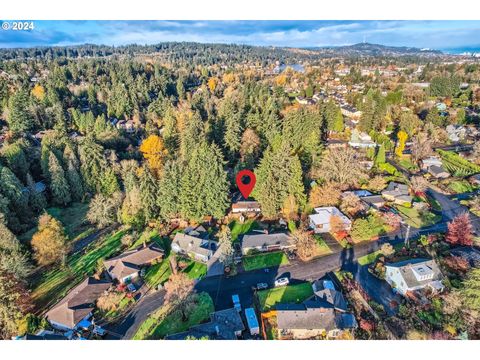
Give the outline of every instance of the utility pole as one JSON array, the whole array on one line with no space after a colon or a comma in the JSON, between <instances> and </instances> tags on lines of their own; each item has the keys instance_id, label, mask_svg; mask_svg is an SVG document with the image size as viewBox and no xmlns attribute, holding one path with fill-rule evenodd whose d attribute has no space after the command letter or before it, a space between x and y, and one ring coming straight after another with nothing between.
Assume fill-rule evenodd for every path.
<instances>
[{"instance_id":1,"label":"utility pole","mask_svg":"<svg viewBox=\"0 0 480 360\"><path fill-rule=\"evenodd\" d=\"M411 226L412 225L408 224L405 237L405 242L404 242L406 247L408 248L409 246L409 239Z\"/></svg>"}]
</instances>

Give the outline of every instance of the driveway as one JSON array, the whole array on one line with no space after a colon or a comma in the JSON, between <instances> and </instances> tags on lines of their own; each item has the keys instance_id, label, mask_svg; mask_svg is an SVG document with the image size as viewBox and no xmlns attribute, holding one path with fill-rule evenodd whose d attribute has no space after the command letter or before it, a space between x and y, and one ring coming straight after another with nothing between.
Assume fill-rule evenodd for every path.
<instances>
[{"instance_id":1,"label":"driveway","mask_svg":"<svg viewBox=\"0 0 480 360\"><path fill-rule=\"evenodd\" d=\"M342 269L351 272L356 280L374 301L382 305L389 316L395 315L398 311L398 306L401 302L401 296L395 293L387 282L376 277L368 271L368 266L362 266L357 263L353 264Z\"/></svg>"},{"instance_id":2,"label":"driveway","mask_svg":"<svg viewBox=\"0 0 480 360\"><path fill-rule=\"evenodd\" d=\"M114 324L108 324L103 326L108 333L107 339L131 339L134 335L142 323L154 312L162 306L164 302L165 290L160 290L147 295L136 304L134 306L131 311L127 313L121 322Z\"/></svg>"}]
</instances>

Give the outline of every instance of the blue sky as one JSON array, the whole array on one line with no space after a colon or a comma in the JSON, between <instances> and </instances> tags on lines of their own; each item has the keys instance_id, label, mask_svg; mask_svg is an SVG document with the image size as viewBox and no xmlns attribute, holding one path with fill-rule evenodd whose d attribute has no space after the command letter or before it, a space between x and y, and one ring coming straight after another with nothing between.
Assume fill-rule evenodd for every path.
<instances>
[{"instance_id":1,"label":"blue sky","mask_svg":"<svg viewBox=\"0 0 480 360\"><path fill-rule=\"evenodd\" d=\"M110 45L141 44L150 44L167 41L186 41L300 47L330 46L347 45L361 42L365 39L369 42L397 46L405 46L426 47L438 49L461 48L469 47L480 48L480 21L401 21L395 20L387 21L210 21L82 21L34 21L35 29L31 31L0 30L0 47L20 47L70 45L89 43Z\"/></svg>"}]
</instances>

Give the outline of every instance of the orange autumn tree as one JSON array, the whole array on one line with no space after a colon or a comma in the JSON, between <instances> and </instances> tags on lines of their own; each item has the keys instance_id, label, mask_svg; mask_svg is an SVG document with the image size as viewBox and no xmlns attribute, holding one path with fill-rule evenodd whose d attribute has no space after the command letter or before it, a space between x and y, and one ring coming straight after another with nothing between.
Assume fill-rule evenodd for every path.
<instances>
[{"instance_id":1,"label":"orange autumn tree","mask_svg":"<svg viewBox=\"0 0 480 360\"><path fill-rule=\"evenodd\" d=\"M36 84L32 90L31 92L32 94L37 100L42 101L45 97L45 91L44 87L39 84Z\"/></svg>"},{"instance_id":2,"label":"orange autumn tree","mask_svg":"<svg viewBox=\"0 0 480 360\"><path fill-rule=\"evenodd\" d=\"M167 154L162 138L156 135L151 135L143 141L140 147L140 150L147 161L148 167L157 175L159 175L163 168L164 160Z\"/></svg>"}]
</instances>

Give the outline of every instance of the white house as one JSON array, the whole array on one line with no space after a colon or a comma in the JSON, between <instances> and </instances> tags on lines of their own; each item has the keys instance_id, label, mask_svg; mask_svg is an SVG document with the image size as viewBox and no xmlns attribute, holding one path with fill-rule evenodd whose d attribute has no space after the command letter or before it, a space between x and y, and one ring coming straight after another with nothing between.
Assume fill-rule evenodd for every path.
<instances>
[{"instance_id":1,"label":"white house","mask_svg":"<svg viewBox=\"0 0 480 360\"><path fill-rule=\"evenodd\" d=\"M440 292L444 289L444 285L442 283L442 275L437 265L434 260L422 259L410 259L401 262L386 264L385 267L386 270L385 279L398 293L405 295L409 292L420 291L428 288L433 292Z\"/></svg>"},{"instance_id":2,"label":"white house","mask_svg":"<svg viewBox=\"0 0 480 360\"><path fill-rule=\"evenodd\" d=\"M316 214L309 215L310 223L310 228L316 233L326 233L331 231L331 221L333 215L341 219L344 225L344 230L350 230L351 226L351 220L342 213L338 208L334 207L319 207L314 209Z\"/></svg>"}]
</instances>

